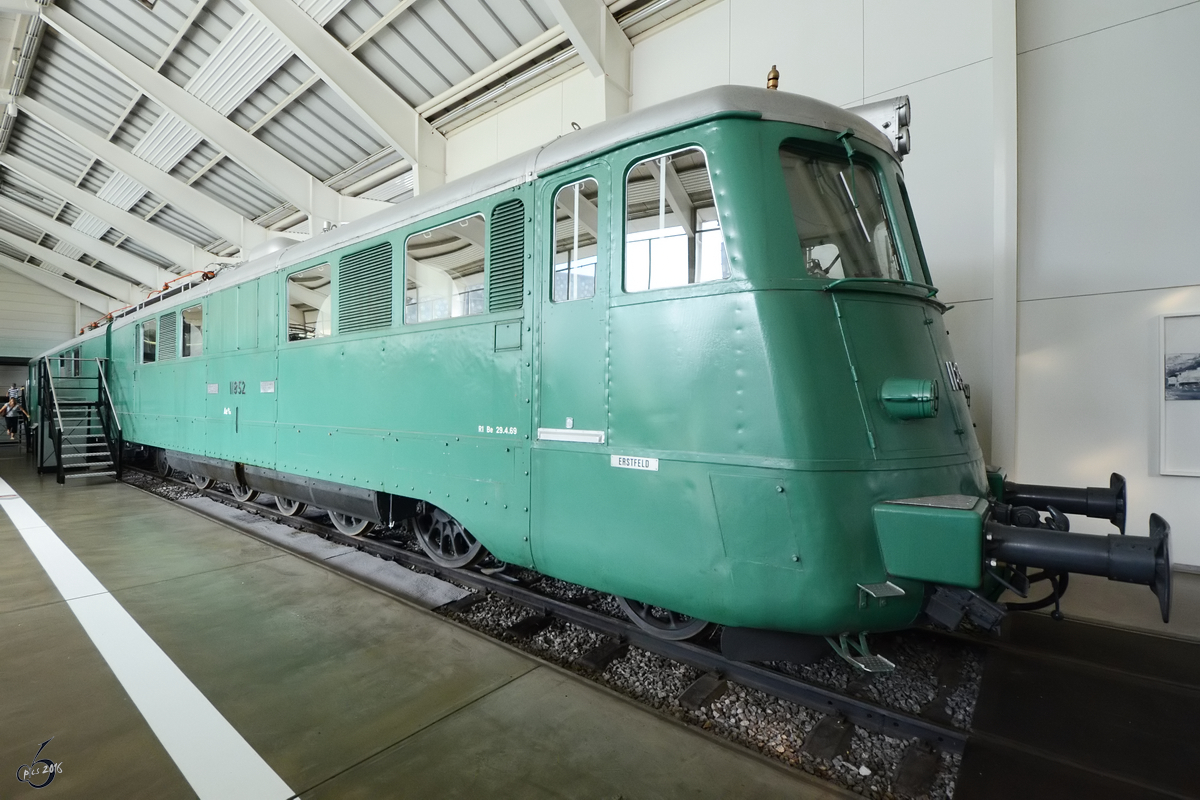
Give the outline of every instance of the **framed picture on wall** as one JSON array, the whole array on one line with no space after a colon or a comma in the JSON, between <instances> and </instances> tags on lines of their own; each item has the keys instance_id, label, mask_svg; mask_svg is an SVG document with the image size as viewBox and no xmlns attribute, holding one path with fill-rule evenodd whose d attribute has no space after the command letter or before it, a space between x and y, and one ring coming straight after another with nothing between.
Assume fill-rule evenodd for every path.
<instances>
[{"instance_id":1,"label":"framed picture on wall","mask_svg":"<svg viewBox=\"0 0 1200 800\"><path fill-rule=\"evenodd\" d=\"M1164 475L1200 476L1200 314L1175 314L1161 316L1160 339L1160 473Z\"/></svg>"}]
</instances>

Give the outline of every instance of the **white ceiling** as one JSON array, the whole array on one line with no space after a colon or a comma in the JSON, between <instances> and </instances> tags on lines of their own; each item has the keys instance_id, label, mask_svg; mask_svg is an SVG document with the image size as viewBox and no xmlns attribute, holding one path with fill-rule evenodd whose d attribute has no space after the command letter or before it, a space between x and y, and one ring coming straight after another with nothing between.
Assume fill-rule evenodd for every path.
<instances>
[{"instance_id":1,"label":"white ceiling","mask_svg":"<svg viewBox=\"0 0 1200 800\"><path fill-rule=\"evenodd\" d=\"M0 127L0 266L31 276L78 299L82 290L93 291L109 310L144 296L167 280L241 255L274 236L303 237L327 224L354 219L443 182L446 134L585 63L596 75L610 70L611 39L637 35L698 4L700 0L143 0L61 0L53 6L35 0L0 0L0 37L11 53L0 62L0 102L8 103Z\"/></svg>"}]
</instances>

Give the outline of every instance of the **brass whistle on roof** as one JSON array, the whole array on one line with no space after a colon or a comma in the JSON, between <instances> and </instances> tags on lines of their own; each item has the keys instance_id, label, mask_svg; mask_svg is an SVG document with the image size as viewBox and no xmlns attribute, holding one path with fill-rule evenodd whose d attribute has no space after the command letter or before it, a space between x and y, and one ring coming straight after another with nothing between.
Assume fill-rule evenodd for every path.
<instances>
[{"instance_id":1,"label":"brass whistle on roof","mask_svg":"<svg viewBox=\"0 0 1200 800\"><path fill-rule=\"evenodd\" d=\"M773 65L767 76L767 89L772 90L776 90L778 89L780 74L777 69L777 65Z\"/></svg>"}]
</instances>

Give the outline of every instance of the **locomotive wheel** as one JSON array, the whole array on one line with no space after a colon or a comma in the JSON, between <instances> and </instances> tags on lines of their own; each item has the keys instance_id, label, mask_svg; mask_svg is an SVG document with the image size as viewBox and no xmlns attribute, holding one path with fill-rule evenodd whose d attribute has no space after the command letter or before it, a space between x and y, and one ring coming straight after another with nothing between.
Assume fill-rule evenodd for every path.
<instances>
[{"instance_id":1,"label":"locomotive wheel","mask_svg":"<svg viewBox=\"0 0 1200 800\"><path fill-rule=\"evenodd\" d=\"M630 620L643 630L658 638L671 641L680 641L692 638L704 632L710 625L707 621L694 618L655 606L651 606L637 601L618 596L614 596L618 604Z\"/></svg>"},{"instance_id":2,"label":"locomotive wheel","mask_svg":"<svg viewBox=\"0 0 1200 800\"><path fill-rule=\"evenodd\" d=\"M230 489L234 498L240 502L250 502L256 499L259 494L258 490L252 489L247 486L239 484L238 485L230 484Z\"/></svg>"},{"instance_id":3,"label":"locomotive wheel","mask_svg":"<svg viewBox=\"0 0 1200 800\"><path fill-rule=\"evenodd\" d=\"M451 568L459 568L471 565L482 559L486 553L481 543L477 540L456 520L441 509L429 507L415 518L415 528L419 544L428 556L439 565Z\"/></svg>"},{"instance_id":4,"label":"locomotive wheel","mask_svg":"<svg viewBox=\"0 0 1200 800\"><path fill-rule=\"evenodd\" d=\"M282 515L291 517L301 515L307 508L307 504L302 502L276 496L275 501L277 508Z\"/></svg>"},{"instance_id":5,"label":"locomotive wheel","mask_svg":"<svg viewBox=\"0 0 1200 800\"><path fill-rule=\"evenodd\" d=\"M338 512L329 511L328 515L338 531L349 536L359 536L367 530L372 527L373 523L370 520L358 518Z\"/></svg>"},{"instance_id":6,"label":"locomotive wheel","mask_svg":"<svg viewBox=\"0 0 1200 800\"><path fill-rule=\"evenodd\" d=\"M192 481L197 488L203 491L211 489L216 483L214 479L199 475L193 474L191 477Z\"/></svg>"},{"instance_id":7,"label":"locomotive wheel","mask_svg":"<svg viewBox=\"0 0 1200 800\"><path fill-rule=\"evenodd\" d=\"M169 478L173 473L173 469L168 463L165 451L161 449L156 449L154 456L154 466L155 470L160 477Z\"/></svg>"}]
</instances>

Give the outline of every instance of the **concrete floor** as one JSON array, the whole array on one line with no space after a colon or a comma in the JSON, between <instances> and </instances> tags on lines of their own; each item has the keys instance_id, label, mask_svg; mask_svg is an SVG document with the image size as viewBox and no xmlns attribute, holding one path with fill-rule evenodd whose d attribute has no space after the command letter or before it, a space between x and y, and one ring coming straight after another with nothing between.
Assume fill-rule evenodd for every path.
<instances>
[{"instance_id":1,"label":"concrete floor","mask_svg":"<svg viewBox=\"0 0 1200 800\"><path fill-rule=\"evenodd\" d=\"M1146 587L1121 583L1088 575L1071 575L1068 588L1062 602L1062 612L1069 618L1151 633L1169 637L1200 641L1200 574L1188 571L1175 570L1173 574L1173 597L1170 623L1162 623L1157 597ZM1030 596L1039 596L1043 590L1035 587ZM1020 601L1018 597L1006 595L1004 599ZM1039 613L1051 613L1049 609Z\"/></svg>"},{"instance_id":2,"label":"concrete floor","mask_svg":"<svg viewBox=\"0 0 1200 800\"><path fill-rule=\"evenodd\" d=\"M304 798L615 798L722 797L839 798L848 794L664 718L596 686L313 564L125 485L98 480L58 486L52 476L39 477L15 446L0 448L0 474L291 791ZM183 772L147 719L140 684L123 684L86 630L7 514L0 517L0 798L32 793L12 775L36 758L59 762L63 769L36 797L217 797ZM221 759L211 759L211 771L226 769ZM220 800L240 795L223 789ZM240 796L262 797L248 788Z\"/></svg>"}]
</instances>

